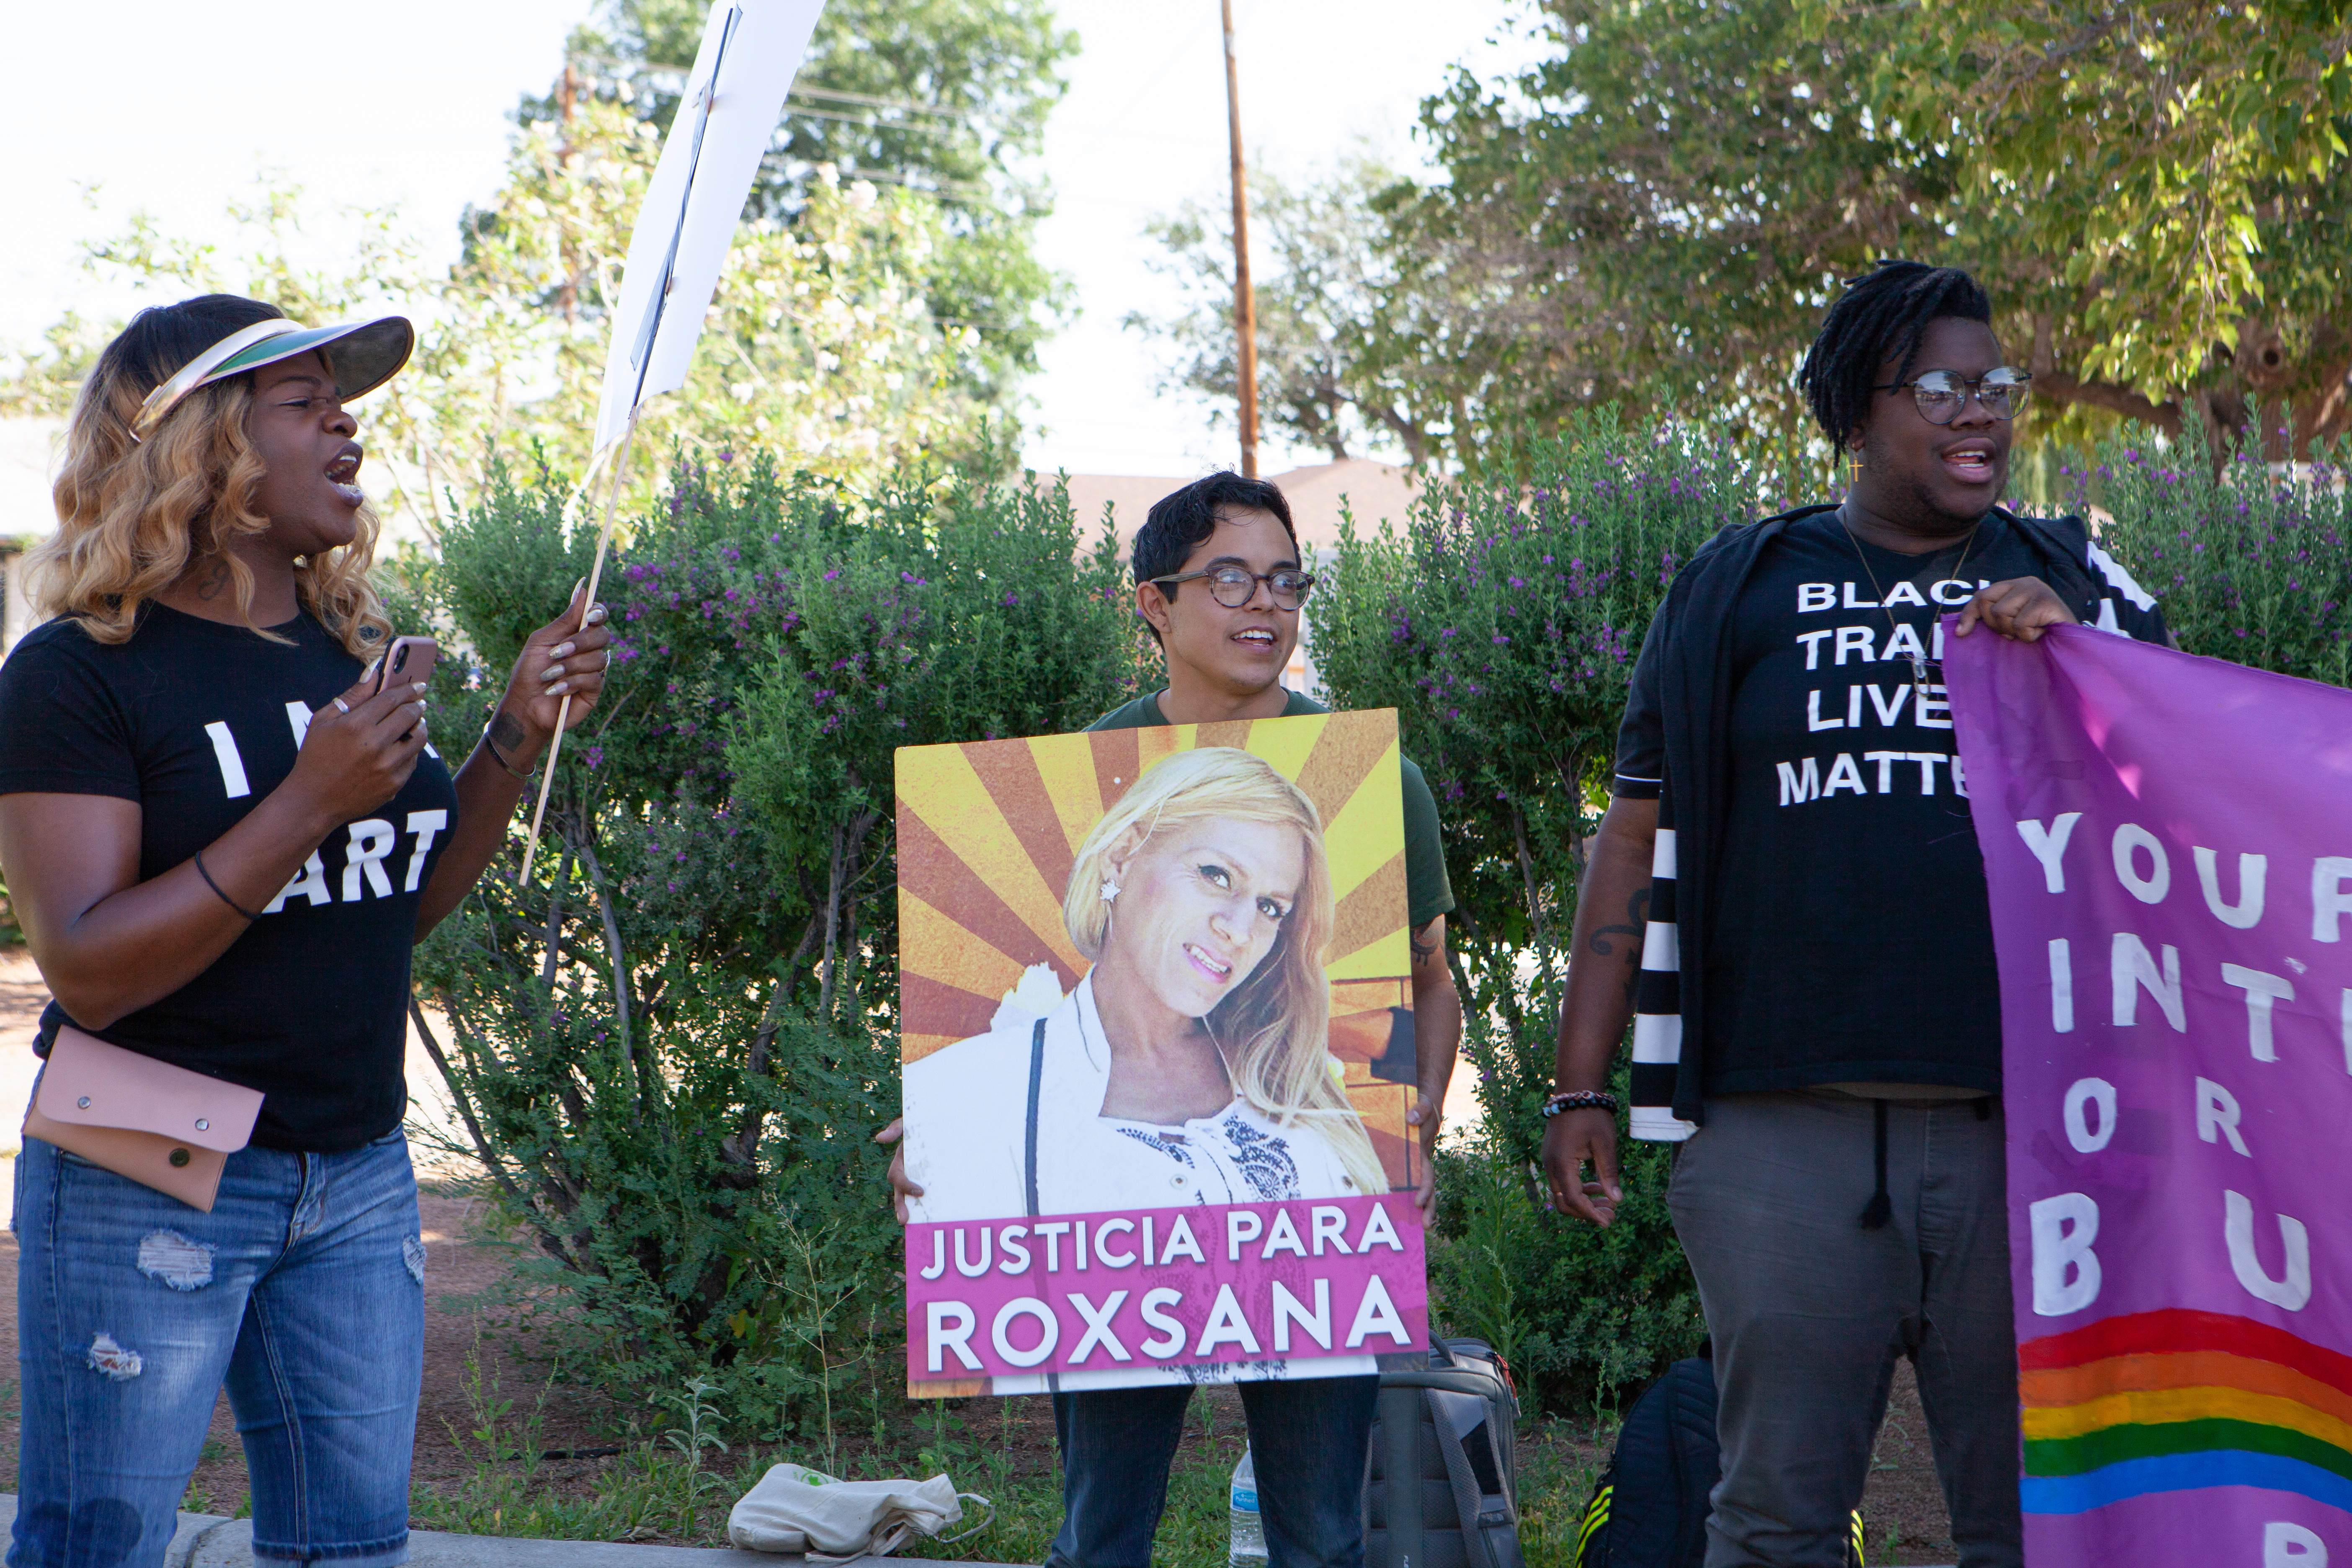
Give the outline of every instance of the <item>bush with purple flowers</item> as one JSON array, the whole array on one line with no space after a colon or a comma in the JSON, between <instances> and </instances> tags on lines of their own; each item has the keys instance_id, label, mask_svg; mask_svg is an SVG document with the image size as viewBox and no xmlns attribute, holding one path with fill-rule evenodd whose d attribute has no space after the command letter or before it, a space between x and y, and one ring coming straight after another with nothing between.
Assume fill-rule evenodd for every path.
<instances>
[{"instance_id":1,"label":"bush with purple flowers","mask_svg":"<svg viewBox=\"0 0 2352 1568\"><path fill-rule=\"evenodd\" d=\"M1696 1294L1663 1206L1664 1159L1652 1145L1626 1144L1627 1203L1608 1233L1559 1225L1530 1205L1522 1172L1541 1143L1539 1105L1551 1079L1558 984L1587 837L1596 830L1633 663L1675 569L1723 527L1753 520L1772 487L1744 453L1683 426L1622 426L1603 412L1519 453L1512 482L1458 478L1424 489L1402 534L1343 535L1330 593L1314 601L1313 649L1328 695L1339 708L1396 708L1406 751L1423 765L1439 798L1450 875L1459 905L1447 931L1466 1013L1465 1046L1487 1116L1486 1139L1442 1157L1449 1196L1437 1223L1450 1243L1431 1255L1438 1307L1452 1323L1497 1342L1554 1405L1578 1406L1689 1351L1699 1331ZM1601 940L1640 940L1631 913Z\"/></svg>"},{"instance_id":2,"label":"bush with purple flowers","mask_svg":"<svg viewBox=\"0 0 2352 1568\"><path fill-rule=\"evenodd\" d=\"M1134 692L1138 643L1108 537L1086 551L1066 495L961 471L900 473L862 496L827 479L782 474L764 456L746 464L677 463L664 503L630 521L604 581L617 641L604 701L566 745L530 884L518 887L519 834L467 904L418 951L418 988L450 1022L441 1050L479 1163L545 1257L544 1331L584 1341L565 1361L609 1389L668 1388L705 1375L733 1434L775 1441L868 1380L867 1362L897 1355L899 1242L872 1135L896 1113L898 971L892 752L901 745L1076 730ZM444 661L444 746L461 753L493 698L478 672L505 668L525 636L587 571L593 529L564 515L569 487L545 470L527 484L502 468L399 607L404 626L430 620L463 656Z\"/></svg>"},{"instance_id":3,"label":"bush with purple flowers","mask_svg":"<svg viewBox=\"0 0 2352 1568\"><path fill-rule=\"evenodd\" d=\"M2343 442L2292 467L2267 463L2260 447L2258 419L2234 450L2217 450L2201 426L2191 425L2179 441L2165 444L2151 431L2128 428L2104 443L2092 468L2064 469L2076 510L2105 510L2100 541L2162 605L2168 622L2187 651L2344 687L2352 680L2352 496L2345 485L2352 446Z\"/></svg>"}]
</instances>

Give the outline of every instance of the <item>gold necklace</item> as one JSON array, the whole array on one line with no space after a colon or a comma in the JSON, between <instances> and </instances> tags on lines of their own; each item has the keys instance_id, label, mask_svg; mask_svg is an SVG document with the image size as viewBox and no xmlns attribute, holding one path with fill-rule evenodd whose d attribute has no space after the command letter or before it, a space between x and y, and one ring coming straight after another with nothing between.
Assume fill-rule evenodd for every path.
<instances>
[{"instance_id":1,"label":"gold necklace","mask_svg":"<svg viewBox=\"0 0 2352 1568\"><path fill-rule=\"evenodd\" d=\"M1893 638L1896 624L1885 595L1845 514L1844 507L1842 502L1837 511L1841 526L1873 586L1882 610L1888 621L1890 644ZM1923 703L1930 700L1928 676L1929 661L1924 652L1910 656L1916 702ZM1965 540L1960 557L1951 571L1951 580L1966 581L1960 575L1982 521L1981 516Z\"/></svg>"}]
</instances>

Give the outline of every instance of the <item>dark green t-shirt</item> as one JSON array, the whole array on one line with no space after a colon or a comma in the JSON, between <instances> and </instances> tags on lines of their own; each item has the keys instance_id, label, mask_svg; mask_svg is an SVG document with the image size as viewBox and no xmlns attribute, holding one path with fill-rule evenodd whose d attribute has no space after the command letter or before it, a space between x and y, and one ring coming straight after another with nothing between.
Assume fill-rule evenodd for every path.
<instances>
[{"instance_id":1,"label":"dark green t-shirt","mask_svg":"<svg viewBox=\"0 0 2352 1568\"><path fill-rule=\"evenodd\" d=\"M1443 854L1438 811L1433 794L1420 768L1410 758L1401 760L1402 806L1410 924L1416 929L1456 907ZM1169 723L1153 695L1145 695L1119 707L1087 726L1089 731L1165 726ZM1283 718L1329 713L1330 710L1294 691L1286 691Z\"/></svg>"}]
</instances>

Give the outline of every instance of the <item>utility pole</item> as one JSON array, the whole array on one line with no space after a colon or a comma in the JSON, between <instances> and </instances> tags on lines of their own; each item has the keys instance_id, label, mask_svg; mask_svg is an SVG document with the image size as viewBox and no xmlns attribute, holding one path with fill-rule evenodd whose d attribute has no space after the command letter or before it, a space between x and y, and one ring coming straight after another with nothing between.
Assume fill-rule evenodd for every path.
<instances>
[{"instance_id":1,"label":"utility pole","mask_svg":"<svg viewBox=\"0 0 2352 1568\"><path fill-rule=\"evenodd\" d=\"M1233 0L1222 0L1225 68L1228 90L1234 244L1235 256L1234 314L1237 337L1237 374L1242 474L1250 479L1257 478L1256 346L1254 295L1247 252L1247 198L1239 104Z\"/></svg>"}]
</instances>

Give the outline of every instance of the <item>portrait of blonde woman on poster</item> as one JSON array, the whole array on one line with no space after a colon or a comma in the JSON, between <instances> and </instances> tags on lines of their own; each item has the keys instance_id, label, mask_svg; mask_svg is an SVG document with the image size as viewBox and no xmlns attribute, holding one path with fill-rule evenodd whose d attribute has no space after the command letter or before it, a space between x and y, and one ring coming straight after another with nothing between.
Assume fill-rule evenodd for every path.
<instances>
[{"instance_id":1,"label":"portrait of blonde woman on poster","mask_svg":"<svg viewBox=\"0 0 2352 1568\"><path fill-rule=\"evenodd\" d=\"M1307 795L1259 756L1234 747L1204 747L1171 755L1145 773L1091 829L1077 851L1062 908L1067 933L1091 970L1046 1018L1000 1019L997 1028L935 1051L905 1069L908 1173L922 1194L909 1200L908 1218L920 1222L1371 1195L1391 1184L1328 1054L1330 993L1324 960L1336 921L1321 815Z\"/></svg>"}]
</instances>

